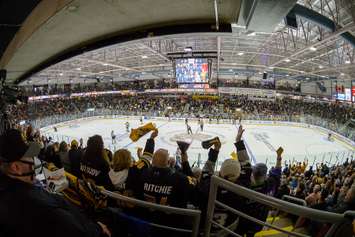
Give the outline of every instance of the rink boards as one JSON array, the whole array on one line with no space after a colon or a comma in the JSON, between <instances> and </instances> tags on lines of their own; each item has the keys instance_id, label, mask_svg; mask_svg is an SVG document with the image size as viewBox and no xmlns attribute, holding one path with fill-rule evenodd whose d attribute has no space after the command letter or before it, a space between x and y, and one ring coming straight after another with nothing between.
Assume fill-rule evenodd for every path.
<instances>
[{"instance_id":1,"label":"rink boards","mask_svg":"<svg viewBox=\"0 0 355 237\"><path fill-rule=\"evenodd\" d=\"M244 137L247 149L253 163L262 162L267 162L269 166L274 164L274 152L280 145L285 148L284 160L303 161L305 158L314 163L322 162L334 163L343 161L347 158L351 158L354 154L355 143L353 141L322 127L302 123L273 121L265 121L243 120L242 123L246 129L246 133ZM149 122L157 123L157 127L161 127L157 141L156 148L167 148L173 157L176 149L175 140L185 140L192 143L191 147L189 151L190 159L192 163L198 160L205 161L207 158L207 152L199 146L202 140L211 138L217 136L221 137L222 143L222 148L220 154L220 162L229 157L231 152L235 149L233 143L238 125L236 126L232 125L229 120L219 120L220 124L216 124L216 119L210 125L207 119L204 119L205 127L205 131L201 132L197 123L197 119L189 119L189 124L193 127L194 135L189 137L186 133L185 122L185 118L171 118L170 123L168 118L156 117L144 118L144 123ZM135 148L144 146L145 138L143 138L136 143L132 143L128 137L127 133L117 134L119 141L112 145L110 136L111 128L116 131L125 131L124 122L130 121L132 129L140 125L139 120L140 116L114 116L97 116L84 118L60 123L46 127L41 129L42 133L50 135L57 140L61 140L61 137L68 142L72 139L78 139L82 136L85 142L87 137L96 134L103 135L105 146L113 151L123 147L128 149L135 155ZM334 142L327 141L326 138L329 132L333 134ZM55 125L58 129L58 133L52 132Z\"/></svg>"}]
</instances>

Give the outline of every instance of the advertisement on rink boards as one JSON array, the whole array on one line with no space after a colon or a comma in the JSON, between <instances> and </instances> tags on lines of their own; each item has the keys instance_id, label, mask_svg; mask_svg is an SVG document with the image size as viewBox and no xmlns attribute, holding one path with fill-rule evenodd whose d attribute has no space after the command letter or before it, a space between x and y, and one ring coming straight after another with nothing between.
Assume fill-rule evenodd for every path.
<instances>
[{"instance_id":1,"label":"advertisement on rink boards","mask_svg":"<svg viewBox=\"0 0 355 237\"><path fill-rule=\"evenodd\" d=\"M276 91L274 90L263 89L247 88L228 87L219 87L218 90L219 93L224 94L242 95L246 95L254 97L275 98L276 96Z\"/></svg>"}]
</instances>

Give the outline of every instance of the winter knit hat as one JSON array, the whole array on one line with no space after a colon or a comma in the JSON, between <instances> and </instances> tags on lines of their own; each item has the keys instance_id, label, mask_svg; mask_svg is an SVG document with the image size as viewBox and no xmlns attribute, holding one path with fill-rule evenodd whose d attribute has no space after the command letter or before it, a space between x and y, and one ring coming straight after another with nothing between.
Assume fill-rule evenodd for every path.
<instances>
[{"instance_id":1,"label":"winter knit hat","mask_svg":"<svg viewBox=\"0 0 355 237\"><path fill-rule=\"evenodd\" d=\"M252 169L253 171L253 176L256 178L262 177L266 177L267 173L267 166L263 163L257 163L256 165L255 163L255 167L254 165Z\"/></svg>"},{"instance_id":2,"label":"winter knit hat","mask_svg":"<svg viewBox=\"0 0 355 237\"><path fill-rule=\"evenodd\" d=\"M232 159L226 159L222 164L220 171L220 175L221 177L230 181L235 182L238 178L240 175L241 171L241 167L239 161Z\"/></svg>"}]
</instances>

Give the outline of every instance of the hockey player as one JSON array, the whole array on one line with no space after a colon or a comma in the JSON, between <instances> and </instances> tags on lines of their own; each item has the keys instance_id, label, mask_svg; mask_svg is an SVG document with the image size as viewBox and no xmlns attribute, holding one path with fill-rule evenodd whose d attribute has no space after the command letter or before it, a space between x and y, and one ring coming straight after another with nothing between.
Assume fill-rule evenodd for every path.
<instances>
[{"instance_id":1,"label":"hockey player","mask_svg":"<svg viewBox=\"0 0 355 237\"><path fill-rule=\"evenodd\" d=\"M185 124L188 125L188 118L185 118Z\"/></svg>"},{"instance_id":2,"label":"hockey player","mask_svg":"<svg viewBox=\"0 0 355 237\"><path fill-rule=\"evenodd\" d=\"M328 133L328 139L327 137L328 141L332 141L333 140L332 137L332 133Z\"/></svg>"},{"instance_id":3,"label":"hockey player","mask_svg":"<svg viewBox=\"0 0 355 237\"><path fill-rule=\"evenodd\" d=\"M204 124L203 119L202 118L199 122L201 132L202 130L203 132Z\"/></svg>"},{"instance_id":4,"label":"hockey player","mask_svg":"<svg viewBox=\"0 0 355 237\"><path fill-rule=\"evenodd\" d=\"M139 119L141 124L143 124L143 116L141 116L140 119Z\"/></svg>"},{"instance_id":5,"label":"hockey player","mask_svg":"<svg viewBox=\"0 0 355 237\"><path fill-rule=\"evenodd\" d=\"M115 144L116 142L116 136L113 130L111 132L112 144Z\"/></svg>"},{"instance_id":6,"label":"hockey player","mask_svg":"<svg viewBox=\"0 0 355 237\"><path fill-rule=\"evenodd\" d=\"M129 129L130 125L128 121L125 123L126 128L126 132L129 132Z\"/></svg>"},{"instance_id":7,"label":"hockey player","mask_svg":"<svg viewBox=\"0 0 355 237\"><path fill-rule=\"evenodd\" d=\"M58 132L57 127L54 126L53 129L54 127L54 132L57 132L57 130Z\"/></svg>"},{"instance_id":8,"label":"hockey player","mask_svg":"<svg viewBox=\"0 0 355 237\"><path fill-rule=\"evenodd\" d=\"M190 135L193 133L190 125L188 124L186 124L187 128L187 133Z\"/></svg>"}]
</instances>

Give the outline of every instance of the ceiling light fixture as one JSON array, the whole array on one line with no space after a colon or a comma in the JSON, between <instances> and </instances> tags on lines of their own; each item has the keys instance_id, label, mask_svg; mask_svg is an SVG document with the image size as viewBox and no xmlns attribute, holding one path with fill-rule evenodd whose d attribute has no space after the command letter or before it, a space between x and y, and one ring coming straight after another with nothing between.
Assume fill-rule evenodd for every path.
<instances>
[{"instance_id":1,"label":"ceiling light fixture","mask_svg":"<svg viewBox=\"0 0 355 237\"><path fill-rule=\"evenodd\" d=\"M146 55L142 55L141 58L144 59L148 58L148 56Z\"/></svg>"},{"instance_id":2,"label":"ceiling light fixture","mask_svg":"<svg viewBox=\"0 0 355 237\"><path fill-rule=\"evenodd\" d=\"M229 72L233 72L233 69L229 69Z\"/></svg>"},{"instance_id":3,"label":"ceiling light fixture","mask_svg":"<svg viewBox=\"0 0 355 237\"><path fill-rule=\"evenodd\" d=\"M238 55L240 56L244 55L244 52L239 52Z\"/></svg>"},{"instance_id":4,"label":"ceiling light fixture","mask_svg":"<svg viewBox=\"0 0 355 237\"><path fill-rule=\"evenodd\" d=\"M324 67L321 65L317 66L321 69Z\"/></svg>"},{"instance_id":5,"label":"ceiling light fixture","mask_svg":"<svg viewBox=\"0 0 355 237\"><path fill-rule=\"evenodd\" d=\"M342 73L339 75L343 76L346 74Z\"/></svg>"},{"instance_id":6,"label":"ceiling light fixture","mask_svg":"<svg viewBox=\"0 0 355 237\"><path fill-rule=\"evenodd\" d=\"M273 70L275 68L271 66L267 68L269 68L269 69Z\"/></svg>"},{"instance_id":7,"label":"ceiling light fixture","mask_svg":"<svg viewBox=\"0 0 355 237\"><path fill-rule=\"evenodd\" d=\"M78 6L76 5L71 5L66 8L69 12L73 12L77 10L78 8Z\"/></svg>"},{"instance_id":8,"label":"ceiling light fixture","mask_svg":"<svg viewBox=\"0 0 355 237\"><path fill-rule=\"evenodd\" d=\"M350 60L346 60L345 63L346 64L350 64L352 62Z\"/></svg>"},{"instance_id":9,"label":"ceiling light fixture","mask_svg":"<svg viewBox=\"0 0 355 237\"><path fill-rule=\"evenodd\" d=\"M108 64L107 63L103 63L103 66L108 66Z\"/></svg>"},{"instance_id":10,"label":"ceiling light fixture","mask_svg":"<svg viewBox=\"0 0 355 237\"><path fill-rule=\"evenodd\" d=\"M76 70L81 71L81 70L80 66L79 68L76 68Z\"/></svg>"},{"instance_id":11,"label":"ceiling light fixture","mask_svg":"<svg viewBox=\"0 0 355 237\"><path fill-rule=\"evenodd\" d=\"M186 52L191 52L192 51L192 47L185 47L184 50Z\"/></svg>"},{"instance_id":12,"label":"ceiling light fixture","mask_svg":"<svg viewBox=\"0 0 355 237\"><path fill-rule=\"evenodd\" d=\"M291 60L287 58L283 61L288 62L292 61Z\"/></svg>"},{"instance_id":13,"label":"ceiling light fixture","mask_svg":"<svg viewBox=\"0 0 355 237\"><path fill-rule=\"evenodd\" d=\"M251 33L247 33L247 36L256 36L256 32L249 32Z\"/></svg>"},{"instance_id":14,"label":"ceiling light fixture","mask_svg":"<svg viewBox=\"0 0 355 237\"><path fill-rule=\"evenodd\" d=\"M63 76L63 73L59 73L60 76Z\"/></svg>"},{"instance_id":15,"label":"ceiling light fixture","mask_svg":"<svg viewBox=\"0 0 355 237\"><path fill-rule=\"evenodd\" d=\"M312 46L308 49L311 51L316 51L318 49Z\"/></svg>"}]
</instances>

